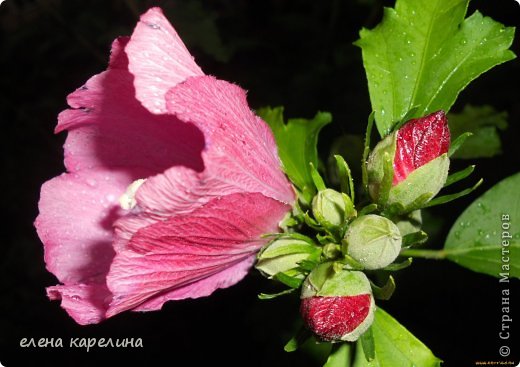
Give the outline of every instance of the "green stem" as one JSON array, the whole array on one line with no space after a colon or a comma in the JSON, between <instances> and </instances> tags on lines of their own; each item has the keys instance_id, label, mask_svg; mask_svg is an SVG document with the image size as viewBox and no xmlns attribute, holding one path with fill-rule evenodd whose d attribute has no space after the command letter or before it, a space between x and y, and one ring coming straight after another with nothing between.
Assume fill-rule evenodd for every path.
<instances>
[{"instance_id":1,"label":"green stem","mask_svg":"<svg viewBox=\"0 0 520 367\"><path fill-rule=\"evenodd\" d=\"M437 250L417 249L408 249L401 251L400 255L405 257L409 257L429 259L441 260L446 258L447 253L443 250Z\"/></svg>"}]
</instances>

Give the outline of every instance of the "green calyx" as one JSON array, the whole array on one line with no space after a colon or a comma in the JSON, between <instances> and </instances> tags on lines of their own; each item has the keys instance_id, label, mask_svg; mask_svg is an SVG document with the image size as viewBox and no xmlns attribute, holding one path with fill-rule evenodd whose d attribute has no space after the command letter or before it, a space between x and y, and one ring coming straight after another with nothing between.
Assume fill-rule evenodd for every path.
<instances>
[{"instance_id":1,"label":"green calyx","mask_svg":"<svg viewBox=\"0 0 520 367\"><path fill-rule=\"evenodd\" d=\"M342 296L353 296L363 294L372 294L371 286L370 282L364 273L360 271L343 270L337 271L332 262L327 262L319 265L311 272L302 285L302 289L301 298L305 298L317 296L323 297Z\"/></svg>"}]
</instances>

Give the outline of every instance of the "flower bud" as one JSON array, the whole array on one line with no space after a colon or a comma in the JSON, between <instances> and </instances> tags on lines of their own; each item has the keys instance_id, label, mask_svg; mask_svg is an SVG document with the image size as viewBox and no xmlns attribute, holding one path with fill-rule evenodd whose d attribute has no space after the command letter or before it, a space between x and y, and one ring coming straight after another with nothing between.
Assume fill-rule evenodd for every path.
<instances>
[{"instance_id":1,"label":"flower bud","mask_svg":"<svg viewBox=\"0 0 520 367\"><path fill-rule=\"evenodd\" d=\"M345 218L349 218L355 215L355 212L353 204L350 198L345 194L343 194L332 189L326 189L318 192L312 202L312 210L314 216L319 223L328 228L341 226L345 222Z\"/></svg>"},{"instance_id":2,"label":"flower bud","mask_svg":"<svg viewBox=\"0 0 520 367\"><path fill-rule=\"evenodd\" d=\"M447 155L450 143L450 134L446 117L443 111L439 111L421 118L410 120L398 130L386 137L376 145L369 157L367 164L369 183L369 191L373 200L383 205L401 204L405 208L421 197L423 205L437 194L446 182L449 166L449 159ZM385 177L385 159L391 160L391 166L387 173L391 175L391 183L388 195L381 191L385 189L383 182L390 182L389 177Z\"/></svg>"},{"instance_id":3,"label":"flower bud","mask_svg":"<svg viewBox=\"0 0 520 367\"><path fill-rule=\"evenodd\" d=\"M320 339L326 341L355 341L370 327L374 318L375 304L369 280L364 273L358 271L342 270L337 273L331 263L324 263L315 268L304 281L302 288L300 311L306 326Z\"/></svg>"},{"instance_id":4,"label":"flower bud","mask_svg":"<svg viewBox=\"0 0 520 367\"><path fill-rule=\"evenodd\" d=\"M383 268L393 262L397 257L401 249L402 242L402 238L398 228L393 222L384 217L376 215L365 215L353 221L350 225L343 240L344 248L344 252L363 265L365 269L372 270Z\"/></svg>"},{"instance_id":5,"label":"flower bud","mask_svg":"<svg viewBox=\"0 0 520 367\"><path fill-rule=\"evenodd\" d=\"M274 276L278 273L282 273L298 267L298 262L305 260L317 260L322 250L311 242L304 239L299 239L290 237L286 238L282 237L273 241L259 253L257 264L254 266L263 273L270 277Z\"/></svg>"}]
</instances>

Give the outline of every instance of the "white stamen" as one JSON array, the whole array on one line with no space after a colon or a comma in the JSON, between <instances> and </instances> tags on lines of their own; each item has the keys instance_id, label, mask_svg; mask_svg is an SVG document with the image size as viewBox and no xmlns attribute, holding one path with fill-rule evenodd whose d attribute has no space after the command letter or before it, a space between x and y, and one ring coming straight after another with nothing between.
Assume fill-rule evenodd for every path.
<instances>
[{"instance_id":1,"label":"white stamen","mask_svg":"<svg viewBox=\"0 0 520 367\"><path fill-rule=\"evenodd\" d=\"M121 207L126 210L130 210L136 206L137 205L137 201L135 199L135 195L140 186L147 180L145 179L138 179L130 184L127 189L125 193L119 198L119 202Z\"/></svg>"}]
</instances>

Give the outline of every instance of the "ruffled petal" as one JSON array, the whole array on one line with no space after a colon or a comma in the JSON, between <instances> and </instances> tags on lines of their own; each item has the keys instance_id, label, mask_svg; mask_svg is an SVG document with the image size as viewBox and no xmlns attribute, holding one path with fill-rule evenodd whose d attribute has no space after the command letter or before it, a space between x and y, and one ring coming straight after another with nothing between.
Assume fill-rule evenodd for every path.
<instances>
[{"instance_id":1,"label":"ruffled petal","mask_svg":"<svg viewBox=\"0 0 520 367\"><path fill-rule=\"evenodd\" d=\"M126 49L130 62L129 69L135 77L136 98L150 111L157 114L167 112L164 97L168 90L189 77L204 75L172 26L164 16L160 8L152 8L142 15L133 33L130 41Z\"/></svg>"},{"instance_id":2,"label":"ruffled petal","mask_svg":"<svg viewBox=\"0 0 520 367\"><path fill-rule=\"evenodd\" d=\"M155 115L142 106L135 96L134 77L128 70L128 60L123 50L127 39L118 39L113 44L111 60L108 70L89 79L85 85L69 95L68 102L72 109L65 110L59 116L56 131L69 130L65 146L65 165L70 172L75 172L96 167L103 167L121 170L131 173L134 179L141 178L134 173L135 169L146 172L146 176L154 175L176 165L182 165L201 171L203 167L201 152L204 147L204 138L202 132L192 124L181 122L173 115Z\"/></svg>"},{"instance_id":3,"label":"ruffled petal","mask_svg":"<svg viewBox=\"0 0 520 367\"><path fill-rule=\"evenodd\" d=\"M104 320L109 301L111 300L111 294L105 284L92 284L64 285L53 286L47 288L47 294L50 300L61 300L61 306L78 324L83 325L98 323Z\"/></svg>"},{"instance_id":4,"label":"ruffled petal","mask_svg":"<svg viewBox=\"0 0 520 367\"><path fill-rule=\"evenodd\" d=\"M180 212L186 212L186 203L192 209L205 203L215 197L243 192L250 193L258 192L285 203L293 203L294 193L287 179L281 170L275 142L271 131L267 124L252 113L247 104L245 93L242 89L234 85L208 76L191 78L171 90L167 95L168 109L183 121L194 123L204 134L206 145L203 155L205 170L200 174L176 168L168 170L163 174L150 178L138 191L136 197L139 206L144 210L158 214L163 213L167 215Z\"/></svg>"},{"instance_id":5,"label":"ruffled petal","mask_svg":"<svg viewBox=\"0 0 520 367\"><path fill-rule=\"evenodd\" d=\"M125 246L116 249L117 253L109 272L107 283L114 296L107 315L111 316L122 311L139 307L150 309L158 309L166 300L190 297L194 298L207 295L217 288L233 284L245 275L244 265L250 266L250 257L266 243L266 239L261 238L261 234L277 232L278 223L289 210L290 206L257 193L253 194L241 193L215 199L187 215L174 216L166 220L140 229ZM232 274L225 274L231 280L227 283L217 275L231 268L235 269ZM124 231L128 216L117 222L118 229ZM152 302L156 297L158 301Z\"/></svg>"},{"instance_id":6,"label":"ruffled petal","mask_svg":"<svg viewBox=\"0 0 520 367\"><path fill-rule=\"evenodd\" d=\"M98 322L106 310L101 309L102 300L109 294L106 285L106 276L115 254L112 244L114 238L113 229L113 222L122 216L123 212L119 207L118 199L132 180L127 174L101 170L91 170L78 173L64 174L50 180L42 186L39 204L39 214L35 222L38 234L44 245L46 268L54 274L63 285L48 288L48 293L52 300L62 298L62 307L80 323Z\"/></svg>"}]
</instances>

